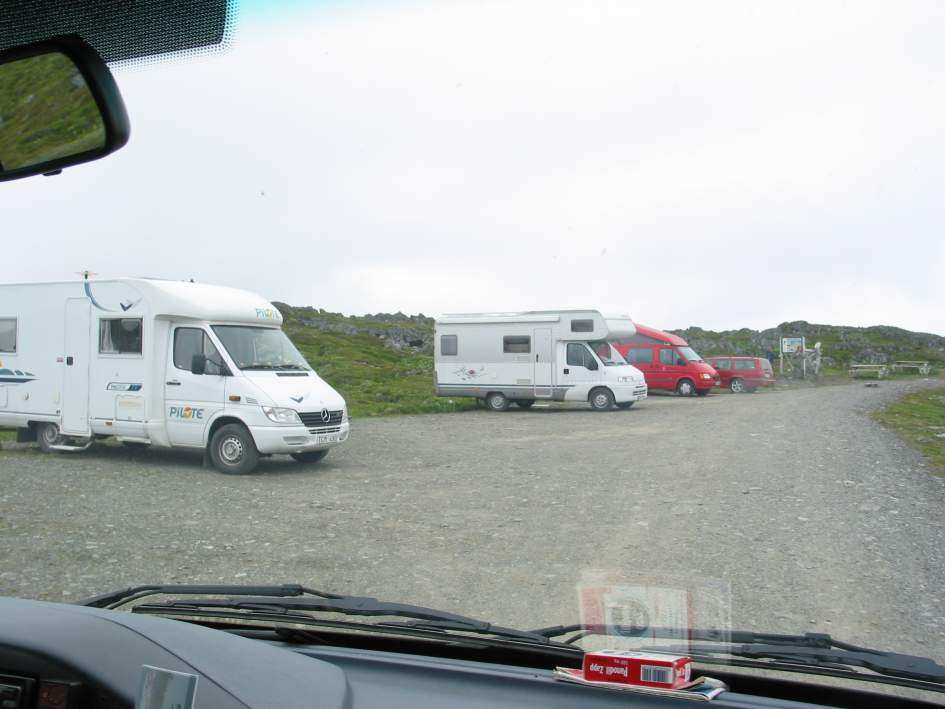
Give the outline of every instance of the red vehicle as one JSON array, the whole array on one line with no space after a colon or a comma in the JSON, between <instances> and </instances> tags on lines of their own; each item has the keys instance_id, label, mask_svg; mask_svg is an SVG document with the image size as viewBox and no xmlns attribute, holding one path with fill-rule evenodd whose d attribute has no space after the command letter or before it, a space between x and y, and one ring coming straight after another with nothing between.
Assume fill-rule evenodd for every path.
<instances>
[{"instance_id":1,"label":"red vehicle","mask_svg":"<svg viewBox=\"0 0 945 709\"><path fill-rule=\"evenodd\" d=\"M683 396L699 395L704 396L721 383L718 373L708 364L681 338L672 334L637 324L636 333L631 339L613 343L615 347L626 360L644 374L648 388L674 391Z\"/></svg>"},{"instance_id":2,"label":"red vehicle","mask_svg":"<svg viewBox=\"0 0 945 709\"><path fill-rule=\"evenodd\" d=\"M721 385L729 388L733 393L752 392L759 387L773 385L775 380L771 364L766 358L741 356L719 356L709 358L709 362L718 372L721 378Z\"/></svg>"}]
</instances>

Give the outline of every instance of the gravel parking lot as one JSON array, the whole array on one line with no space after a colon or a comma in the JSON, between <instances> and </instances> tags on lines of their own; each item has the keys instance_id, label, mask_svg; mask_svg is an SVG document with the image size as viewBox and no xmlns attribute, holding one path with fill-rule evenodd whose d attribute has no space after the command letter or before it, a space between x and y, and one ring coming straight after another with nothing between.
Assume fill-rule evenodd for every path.
<instances>
[{"instance_id":1,"label":"gravel parking lot","mask_svg":"<svg viewBox=\"0 0 945 709\"><path fill-rule=\"evenodd\" d=\"M201 466L197 455L99 445L81 454L43 455L36 450L0 452L0 594L71 601L126 585L161 582L300 582L313 587L442 607L524 628L578 620L577 584L583 569L608 569L624 577L722 579L731 585L733 627L783 632L825 631L851 641L945 658L945 487L910 449L868 418L866 412L918 383L886 382L877 388L853 385L689 399L657 395L630 410L605 413L558 408L420 416L354 421L351 440L315 467L301 467L288 458L268 458L253 477L227 477Z\"/></svg>"}]
</instances>

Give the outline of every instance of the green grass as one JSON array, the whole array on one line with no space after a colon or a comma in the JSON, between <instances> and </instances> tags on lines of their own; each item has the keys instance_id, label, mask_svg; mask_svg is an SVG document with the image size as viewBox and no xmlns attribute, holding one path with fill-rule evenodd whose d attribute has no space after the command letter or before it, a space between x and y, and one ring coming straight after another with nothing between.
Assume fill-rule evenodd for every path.
<instances>
[{"instance_id":1,"label":"green grass","mask_svg":"<svg viewBox=\"0 0 945 709\"><path fill-rule=\"evenodd\" d=\"M945 386L906 395L873 414L876 420L894 431L910 445L922 452L929 460L934 472L945 477Z\"/></svg>"},{"instance_id":2,"label":"green grass","mask_svg":"<svg viewBox=\"0 0 945 709\"><path fill-rule=\"evenodd\" d=\"M16 431L11 429L0 429L0 441L14 441L16 437Z\"/></svg>"},{"instance_id":3,"label":"green grass","mask_svg":"<svg viewBox=\"0 0 945 709\"><path fill-rule=\"evenodd\" d=\"M319 374L345 398L352 417L398 414L410 414L457 411L475 407L475 401L471 399L448 399L435 396L433 360L430 355L396 350L387 346L377 337L370 335L351 335L317 330L288 322L286 332Z\"/></svg>"}]
</instances>

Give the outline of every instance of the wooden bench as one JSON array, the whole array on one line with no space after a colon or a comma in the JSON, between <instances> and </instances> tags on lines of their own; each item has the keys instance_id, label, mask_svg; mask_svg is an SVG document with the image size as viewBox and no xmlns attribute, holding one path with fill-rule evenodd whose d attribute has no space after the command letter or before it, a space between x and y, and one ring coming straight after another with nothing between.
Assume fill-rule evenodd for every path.
<instances>
[{"instance_id":1,"label":"wooden bench","mask_svg":"<svg viewBox=\"0 0 945 709\"><path fill-rule=\"evenodd\" d=\"M898 371L910 369L915 369L921 376L927 376L931 371L930 363L926 361L897 361L891 365L892 371Z\"/></svg>"},{"instance_id":2,"label":"wooden bench","mask_svg":"<svg viewBox=\"0 0 945 709\"><path fill-rule=\"evenodd\" d=\"M882 364L850 364L848 372L850 377L857 377L863 375L872 375L879 379L886 377L889 371L886 365Z\"/></svg>"}]
</instances>

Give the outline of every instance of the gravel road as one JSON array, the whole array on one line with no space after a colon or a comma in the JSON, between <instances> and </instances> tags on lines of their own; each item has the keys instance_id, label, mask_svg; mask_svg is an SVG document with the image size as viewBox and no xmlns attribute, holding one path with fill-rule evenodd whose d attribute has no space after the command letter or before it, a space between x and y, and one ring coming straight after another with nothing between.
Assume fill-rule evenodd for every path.
<instances>
[{"instance_id":1,"label":"gravel road","mask_svg":"<svg viewBox=\"0 0 945 709\"><path fill-rule=\"evenodd\" d=\"M159 582L300 582L318 588L447 608L522 628L578 620L577 585L586 569L607 570L625 580L721 580L730 586L732 627L785 632L823 631L851 641L945 659L945 484L929 473L920 456L869 419L866 412L919 383L885 382L878 388L853 385L689 399L656 395L630 410L604 413L562 408L463 413L354 421L351 440L315 467L302 467L287 458L268 458L253 477L227 477L201 466L198 455L100 445L82 454L43 455L36 450L0 452L0 594L68 601L126 585Z\"/></svg>"}]
</instances>

